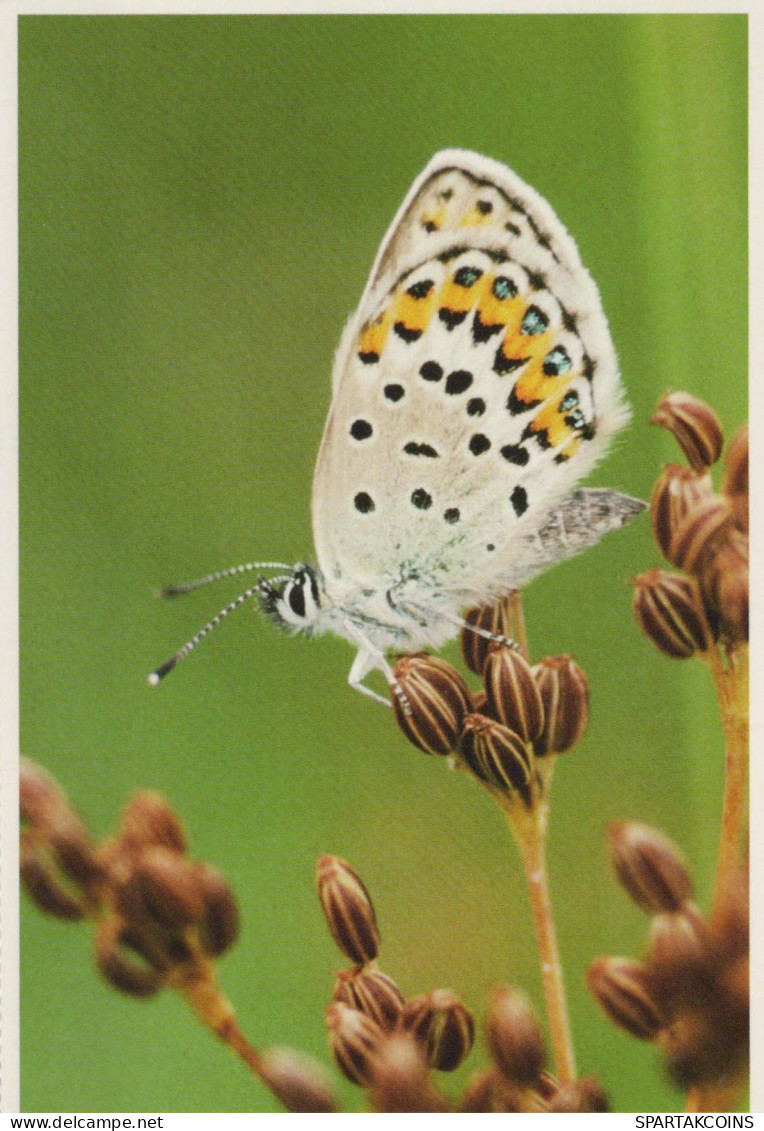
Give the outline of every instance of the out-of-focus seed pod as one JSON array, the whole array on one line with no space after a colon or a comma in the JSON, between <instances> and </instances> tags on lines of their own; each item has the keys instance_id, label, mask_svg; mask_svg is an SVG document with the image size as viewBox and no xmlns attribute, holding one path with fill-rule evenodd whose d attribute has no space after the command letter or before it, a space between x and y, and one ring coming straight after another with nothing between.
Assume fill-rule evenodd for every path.
<instances>
[{"instance_id":1,"label":"out-of-focus seed pod","mask_svg":"<svg viewBox=\"0 0 764 1131\"><path fill-rule=\"evenodd\" d=\"M457 743L465 715L473 708L469 688L454 667L438 658L423 653L399 658L395 668L395 677L407 700L408 714L397 693L391 692L391 700L398 725L410 742L426 753L436 755L447 755L453 751Z\"/></svg>"},{"instance_id":2,"label":"out-of-focus seed pod","mask_svg":"<svg viewBox=\"0 0 764 1131\"><path fill-rule=\"evenodd\" d=\"M634 821L615 822L608 828L608 840L611 862L619 881L631 898L644 910L651 914L678 912L693 895L692 883L679 850L670 839L656 829Z\"/></svg>"},{"instance_id":3,"label":"out-of-focus seed pod","mask_svg":"<svg viewBox=\"0 0 764 1131\"><path fill-rule=\"evenodd\" d=\"M650 506L653 531L657 543L666 560L672 561L671 552L671 543L676 529L688 513L694 510L699 504L712 496L713 488L709 475L699 476L687 467L669 463L656 481L651 497Z\"/></svg>"},{"instance_id":4,"label":"out-of-focus seed pod","mask_svg":"<svg viewBox=\"0 0 764 1131\"><path fill-rule=\"evenodd\" d=\"M655 996L649 970L640 962L628 958L612 957L601 957L592 964L587 972L587 982L593 995L611 1021L638 1039L652 1040L666 1024L666 1019Z\"/></svg>"},{"instance_id":5,"label":"out-of-focus seed pod","mask_svg":"<svg viewBox=\"0 0 764 1131\"><path fill-rule=\"evenodd\" d=\"M363 1085L367 1084L371 1077L370 1058L385 1038L383 1030L368 1016L341 1003L333 1003L327 1008L326 1017L330 1048L334 1059L345 1076L353 1082Z\"/></svg>"},{"instance_id":6,"label":"out-of-focus seed pod","mask_svg":"<svg viewBox=\"0 0 764 1131\"><path fill-rule=\"evenodd\" d=\"M568 655L543 658L532 670L543 704L544 724L541 734L534 744L534 750L537 756L562 753L573 747L582 737L588 722L588 680L580 666Z\"/></svg>"},{"instance_id":7,"label":"out-of-focus seed pod","mask_svg":"<svg viewBox=\"0 0 764 1131\"><path fill-rule=\"evenodd\" d=\"M730 444L725 459L725 467L722 482L722 492L729 500L732 508L733 520L740 530L747 533L749 528L749 445L748 426L744 425L736 434Z\"/></svg>"},{"instance_id":8,"label":"out-of-focus seed pod","mask_svg":"<svg viewBox=\"0 0 764 1131\"><path fill-rule=\"evenodd\" d=\"M128 802L123 812L118 835L125 847L131 850L140 850L151 845L160 845L182 854L186 849L186 837L178 817L167 800L154 790L144 790L135 794Z\"/></svg>"},{"instance_id":9,"label":"out-of-focus seed pod","mask_svg":"<svg viewBox=\"0 0 764 1131\"><path fill-rule=\"evenodd\" d=\"M543 728L544 718L541 697L529 664L518 651L504 646L491 646L484 667L484 679L487 698L488 713L519 735L524 742L530 742L539 737Z\"/></svg>"},{"instance_id":10,"label":"out-of-focus seed pod","mask_svg":"<svg viewBox=\"0 0 764 1131\"><path fill-rule=\"evenodd\" d=\"M56 875L47 853L30 847L22 842L20 849L20 870L21 882L30 897L41 910L54 917L69 921L75 921L85 917L84 904L81 894L70 891L62 882L62 877Z\"/></svg>"},{"instance_id":11,"label":"out-of-focus seed pod","mask_svg":"<svg viewBox=\"0 0 764 1131\"><path fill-rule=\"evenodd\" d=\"M238 906L234 895L228 883L219 871L207 863L195 863L193 867L193 877L203 904L203 910L198 925L200 939L207 953L216 957L222 955L235 943L239 934L240 920Z\"/></svg>"},{"instance_id":12,"label":"out-of-focus seed pod","mask_svg":"<svg viewBox=\"0 0 764 1131\"><path fill-rule=\"evenodd\" d=\"M46 827L55 826L62 814L69 814L69 805L65 795L53 777L37 763L30 759L21 756L19 763L19 791L21 820L37 827Z\"/></svg>"},{"instance_id":13,"label":"out-of-focus seed pod","mask_svg":"<svg viewBox=\"0 0 764 1131\"><path fill-rule=\"evenodd\" d=\"M696 970L708 964L710 956L710 939L707 925L694 905L687 904L680 911L655 915L651 920L648 958L649 966L658 973L661 982L671 982L686 975L690 969Z\"/></svg>"},{"instance_id":14,"label":"out-of-focus seed pod","mask_svg":"<svg viewBox=\"0 0 764 1131\"><path fill-rule=\"evenodd\" d=\"M429 1064L434 1068L443 1071L452 1071L460 1065L469 1053L474 1041L474 1021L472 1015L455 993L444 989L429 992L406 1003L401 1016L401 1026L422 1044Z\"/></svg>"},{"instance_id":15,"label":"out-of-focus seed pod","mask_svg":"<svg viewBox=\"0 0 764 1131\"><path fill-rule=\"evenodd\" d=\"M516 631L512 609L512 595L508 594L491 603L471 608L464 614L464 619L468 624L473 625L494 636L512 640ZM462 656L468 668L477 675L482 677L486 660L491 643L489 639L467 629L462 628L460 636Z\"/></svg>"},{"instance_id":16,"label":"out-of-focus seed pod","mask_svg":"<svg viewBox=\"0 0 764 1131\"><path fill-rule=\"evenodd\" d=\"M358 873L345 861L336 856L324 855L318 859L316 877L319 897L330 931L340 950L352 961L362 966L376 958L378 953L380 940L374 908L369 895Z\"/></svg>"},{"instance_id":17,"label":"out-of-focus seed pod","mask_svg":"<svg viewBox=\"0 0 764 1131\"><path fill-rule=\"evenodd\" d=\"M404 1005L403 995L392 979L381 971L373 968L364 968L339 973L332 1000L341 1002L368 1015L386 1031L390 1032L396 1026Z\"/></svg>"},{"instance_id":18,"label":"out-of-focus seed pod","mask_svg":"<svg viewBox=\"0 0 764 1131\"><path fill-rule=\"evenodd\" d=\"M670 544L668 558L673 564L689 573L701 573L708 562L719 549L728 536L732 523L730 503L723 495L713 495L696 505L676 526Z\"/></svg>"},{"instance_id":19,"label":"out-of-focus seed pod","mask_svg":"<svg viewBox=\"0 0 764 1131\"><path fill-rule=\"evenodd\" d=\"M529 782L531 775L531 756L521 738L507 727L491 718L473 713L466 717L458 751L464 762L478 778L494 788L506 792L521 790Z\"/></svg>"},{"instance_id":20,"label":"out-of-focus seed pod","mask_svg":"<svg viewBox=\"0 0 764 1131\"><path fill-rule=\"evenodd\" d=\"M149 921L169 930L180 930L201 918L204 907L195 879L192 865L183 857L165 847L153 846L141 853L126 883L118 889L116 908L131 922Z\"/></svg>"},{"instance_id":21,"label":"out-of-focus seed pod","mask_svg":"<svg viewBox=\"0 0 764 1131\"><path fill-rule=\"evenodd\" d=\"M162 972L153 966L135 946L135 941L119 919L113 918L102 922L97 929L94 942L97 966L103 976L117 989L131 996L140 997L152 996L161 988L164 980Z\"/></svg>"},{"instance_id":22,"label":"out-of-focus seed pod","mask_svg":"<svg viewBox=\"0 0 764 1131\"><path fill-rule=\"evenodd\" d=\"M503 1076L509 1083L523 1087L529 1087L535 1084L544 1066L546 1058L542 1036L528 998L519 990L509 986L497 985L491 991L487 1004L485 1025L487 1042L492 1057Z\"/></svg>"},{"instance_id":23,"label":"out-of-focus seed pod","mask_svg":"<svg viewBox=\"0 0 764 1131\"><path fill-rule=\"evenodd\" d=\"M665 654L673 658L687 659L699 651L705 651L713 642L713 634L701 603L697 586L691 579L659 569L654 569L634 577L633 609L637 620L645 635Z\"/></svg>"},{"instance_id":24,"label":"out-of-focus seed pod","mask_svg":"<svg viewBox=\"0 0 764 1131\"><path fill-rule=\"evenodd\" d=\"M673 434L692 468L697 472L705 472L717 461L721 453L724 438L721 423L715 412L703 401L687 393L678 392L665 395L659 402L650 423L664 427Z\"/></svg>"},{"instance_id":25,"label":"out-of-focus seed pod","mask_svg":"<svg viewBox=\"0 0 764 1131\"><path fill-rule=\"evenodd\" d=\"M720 634L727 643L738 644L747 641L749 637L749 537L737 529L733 529L724 543L707 564L700 578L702 596L709 617L718 620Z\"/></svg>"},{"instance_id":26,"label":"out-of-focus seed pod","mask_svg":"<svg viewBox=\"0 0 764 1131\"><path fill-rule=\"evenodd\" d=\"M370 1075L370 1091L373 1108L375 1112L425 1113L445 1112L450 1109L441 1095L433 1088L429 1080L429 1067L421 1045L410 1034L398 1033L379 1044L369 1059Z\"/></svg>"},{"instance_id":27,"label":"out-of-focus seed pod","mask_svg":"<svg viewBox=\"0 0 764 1131\"><path fill-rule=\"evenodd\" d=\"M48 839L51 851L64 873L82 889L89 892L105 878L105 873L93 850L87 830L77 817L61 823L50 832Z\"/></svg>"},{"instance_id":28,"label":"out-of-focus seed pod","mask_svg":"<svg viewBox=\"0 0 764 1131\"><path fill-rule=\"evenodd\" d=\"M261 1059L259 1073L261 1079L290 1113L335 1113L336 1106L328 1075L321 1064L309 1057L290 1048L276 1047L265 1051Z\"/></svg>"},{"instance_id":29,"label":"out-of-focus seed pod","mask_svg":"<svg viewBox=\"0 0 764 1131\"><path fill-rule=\"evenodd\" d=\"M605 1113L610 1111L609 1103L605 1093L594 1077L587 1077L579 1080L560 1085L549 1101L549 1112L554 1113Z\"/></svg>"}]
</instances>

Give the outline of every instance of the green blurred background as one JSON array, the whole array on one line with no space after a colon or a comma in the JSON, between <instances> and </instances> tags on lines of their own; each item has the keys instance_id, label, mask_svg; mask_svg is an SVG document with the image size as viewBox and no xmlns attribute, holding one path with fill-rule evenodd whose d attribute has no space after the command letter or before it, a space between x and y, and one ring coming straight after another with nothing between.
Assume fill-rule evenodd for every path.
<instances>
[{"instance_id":1,"label":"green blurred background","mask_svg":"<svg viewBox=\"0 0 764 1131\"><path fill-rule=\"evenodd\" d=\"M238 590L235 584L162 605L152 587L254 558L311 559L310 483L329 396L332 350L364 284L379 241L414 176L439 147L466 146L506 162L553 203L599 284L635 415L633 425L592 481L646 497L661 464L678 456L670 438L647 424L656 398L667 388L684 388L711 401L730 430L747 416L746 20L744 16L421 16L21 17L20 26L22 750L54 771L98 834L108 833L130 791L149 785L164 792L184 816L194 854L221 867L240 898L244 931L220 971L246 1031L259 1046L288 1043L327 1060L322 1014L340 958L327 936L314 895L313 864L321 851L342 854L359 869L375 898L383 936L382 964L408 995L450 985L478 1012L493 981L512 980L541 1001L526 895L503 819L471 781L409 747L382 711L345 686L352 652L342 640L291 640L245 610L155 691L145 676ZM686 849L705 906L711 889L721 805L721 737L709 679L698 663L667 660L642 638L631 616L628 577L659 562L646 519L530 586L525 607L533 655L573 652L592 680L592 717L586 739L556 770L550 843L551 875L580 1070L600 1075L618 1111L682 1109L683 1097L665 1081L652 1050L610 1029L587 995L583 973L595 955L639 952L647 926L607 871L602 829L612 819L630 816L661 826ZM25 1111L271 1111L279 1106L169 993L144 1003L121 998L93 974L87 930L50 921L24 904L22 946L22 1102ZM338 1084L346 1110L361 1104L355 1088Z\"/></svg>"}]
</instances>

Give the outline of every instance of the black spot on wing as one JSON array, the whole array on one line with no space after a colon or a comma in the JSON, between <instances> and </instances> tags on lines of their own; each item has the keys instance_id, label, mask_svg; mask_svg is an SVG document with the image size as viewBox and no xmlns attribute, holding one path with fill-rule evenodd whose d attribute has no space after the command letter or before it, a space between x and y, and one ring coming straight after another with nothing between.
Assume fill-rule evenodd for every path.
<instances>
[{"instance_id":1,"label":"black spot on wing","mask_svg":"<svg viewBox=\"0 0 764 1131\"><path fill-rule=\"evenodd\" d=\"M396 383L392 383L385 386L383 391L385 398L393 402L397 402L401 400L405 394L404 387Z\"/></svg>"},{"instance_id":2,"label":"black spot on wing","mask_svg":"<svg viewBox=\"0 0 764 1131\"><path fill-rule=\"evenodd\" d=\"M371 496L366 492L358 492L354 498L354 503L355 507L360 513L365 514L373 512L375 508L374 502Z\"/></svg>"},{"instance_id":3,"label":"black spot on wing","mask_svg":"<svg viewBox=\"0 0 764 1131\"><path fill-rule=\"evenodd\" d=\"M407 454L413 456L431 458L438 458L439 454L433 446L425 442L409 441L404 446L403 451Z\"/></svg>"},{"instance_id":4,"label":"black spot on wing","mask_svg":"<svg viewBox=\"0 0 764 1131\"><path fill-rule=\"evenodd\" d=\"M373 433L373 427L368 421L359 418L353 422L350 429L350 433L353 438L358 441L362 441L371 437Z\"/></svg>"},{"instance_id":5,"label":"black spot on wing","mask_svg":"<svg viewBox=\"0 0 764 1131\"><path fill-rule=\"evenodd\" d=\"M419 372L421 377L425 380L432 382L436 382L441 380L443 376L443 368L436 362L431 360L424 363L420 368Z\"/></svg>"},{"instance_id":6,"label":"black spot on wing","mask_svg":"<svg viewBox=\"0 0 764 1131\"><path fill-rule=\"evenodd\" d=\"M423 488L416 488L411 495L411 502L416 509L427 510L432 506L432 496Z\"/></svg>"},{"instance_id":7,"label":"black spot on wing","mask_svg":"<svg viewBox=\"0 0 764 1131\"><path fill-rule=\"evenodd\" d=\"M517 485L513 490L510 497L511 503L515 512L518 517L522 516L528 508L528 500L527 491L521 486Z\"/></svg>"},{"instance_id":8,"label":"black spot on wing","mask_svg":"<svg viewBox=\"0 0 764 1131\"><path fill-rule=\"evenodd\" d=\"M438 315L440 319L446 326L448 330L452 330L463 322L467 316L468 311L456 311L448 307L441 307L438 311Z\"/></svg>"},{"instance_id":9,"label":"black spot on wing","mask_svg":"<svg viewBox=\"0 0 764 1131\"><path fill-rule=\"evenodd\" d=\"M502 457L509 462L517 466L526 466L529 460L529 452L524 446L515 444L507 444L500 449Z\"/></svg>"},{"instance_id":10,"label":"black spot on wing","mask_svg":"<svg viewBox=\"0 0 764 1131\"><path fill-rule=\"evenodd\" d=\"M487 436L483 434L477 433L470 438L469 445L469 449L472 454L476 456L480 455L490 449L491 443Z\"/></svg>"},{"instance_id":11,"label":"black spot on wing","mask_svg":"<svg viewBox=\"0 0 764 1131\"><path fill-rule=\"evenodd\" d=\"M418 328L410 328L400 321L395 321L393 328L395 333L403 340L408 343L416 342L422 336L423 330Z\"/></svg>"},{"instance_id":12,"label":"black spot on wing","mask_svg":"<svg viewBox=\"0 0 764 1131\"><path fill-rule=\"evenodd\" d=\"M473 377L471 373L465 370L457 370L450 373L446 379L445 392L449 395L458 395L463 393L473 384Z\"/></svg>"}]
</instances>

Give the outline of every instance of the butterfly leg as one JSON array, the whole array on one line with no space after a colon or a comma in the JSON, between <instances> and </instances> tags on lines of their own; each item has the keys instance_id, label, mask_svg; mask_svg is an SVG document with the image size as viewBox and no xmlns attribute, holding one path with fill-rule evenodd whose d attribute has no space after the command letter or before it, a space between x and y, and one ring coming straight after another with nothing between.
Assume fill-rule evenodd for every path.
<instances>
[{"instance_id":1,"label":"butterfly leg","mask_svg":"<svg viewBox=\"0 0 764 1131\"><path fill-rule=\"evenodd\" d=\"M501 644L518 651L520 647L517 642L500 634L494 633L475 625L456 615L448 613L439 609L436 615L454 626L472 633L492 642ZM418 606L406 603L400 606L413 616L417 614L423 618L423 623L427 623L426 614Z\"/></svg>"},{"instance_id":2,"label":"butterfly leg","mask_svg":"<svg viewBox=\"0 0 764 1131\"><path fill-rule=\"evenodd\" d=\"M392 706L388 700L363 684L362 680L373 670L379 670L383 673L394 693L399 699L405 714L411 714L411 707L383 652L371 643L350 620L345 620L344 625L349 635L357 644L359 649L350 670L348 677L349 685L368 697L388 707Z\"/></svg>"}]
</instances>

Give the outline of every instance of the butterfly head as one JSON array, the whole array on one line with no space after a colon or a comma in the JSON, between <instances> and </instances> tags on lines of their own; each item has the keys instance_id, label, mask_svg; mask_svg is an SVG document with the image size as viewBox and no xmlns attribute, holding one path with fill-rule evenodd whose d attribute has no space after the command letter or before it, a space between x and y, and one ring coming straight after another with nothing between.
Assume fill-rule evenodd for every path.
<instances>
[{"instance_id":1,"label":"butterfly head","mask_svg":"<svg viewBox=\"0 0 764 1131\"><path fill-rule=\"evenodd\" d=\"M265 614L280 627L289 632L309 632L314 629L322 611L322 601L319 574L316 568L299 562L289 574L269 579L261 578L258 586L260 605Z\"/></svg>"}]
</instances>

